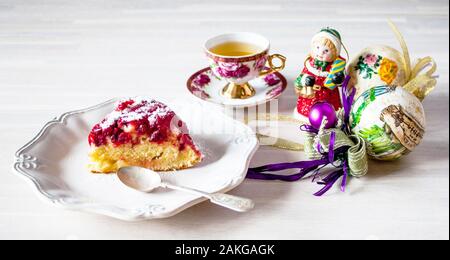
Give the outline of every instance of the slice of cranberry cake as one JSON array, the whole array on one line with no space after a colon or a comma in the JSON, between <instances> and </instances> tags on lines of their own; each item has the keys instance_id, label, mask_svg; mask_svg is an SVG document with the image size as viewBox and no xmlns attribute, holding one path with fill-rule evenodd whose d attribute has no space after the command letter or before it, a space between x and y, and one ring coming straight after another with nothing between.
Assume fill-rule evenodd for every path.
<instances>
[{"instance_id":1,"label":"slice of cranberry cake","mask_svg":"<svg viewBox=\"0 0 450 260\"><path fill-rule=\"evenodd\" d=\"M180 120L172 110L162 103L151 99L139 97L119 101L116 106L115 110L108 115L100 123L95 125L89 135L89 143L92 149L90 153L91 163L89 167L92 173L112 173L124 166L139 166L158 171L167 171L184 169L195 166L202 160L202 155L190 136L185 123Z\"/></svg>"}]
</instances>

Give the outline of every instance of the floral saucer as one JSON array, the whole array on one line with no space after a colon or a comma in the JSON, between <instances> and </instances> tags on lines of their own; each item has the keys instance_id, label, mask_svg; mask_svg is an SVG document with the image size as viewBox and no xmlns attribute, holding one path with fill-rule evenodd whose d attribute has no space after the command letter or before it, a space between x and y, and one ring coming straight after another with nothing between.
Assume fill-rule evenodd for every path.
<instances>
[{"instance_id":1,"label":"floral saucer","mask_svg":"<svg viewBox=\"0 0 450 260\"><path fill-rule=\"evenodd\" d=\"M240 108L249 107L260 105L268 102L279 97L284 92L287 87L287 82L284 76L280 72L276 72L254 79L248 83L256 90L256 94L252 97L247 99L231 99L222 95L222 91L228 82L226 80L219 78L213 73L209 67L197 72L190 77L187 82L187 87L190 93L201 100L221 105Z\"/></svg>"}]
</instances>

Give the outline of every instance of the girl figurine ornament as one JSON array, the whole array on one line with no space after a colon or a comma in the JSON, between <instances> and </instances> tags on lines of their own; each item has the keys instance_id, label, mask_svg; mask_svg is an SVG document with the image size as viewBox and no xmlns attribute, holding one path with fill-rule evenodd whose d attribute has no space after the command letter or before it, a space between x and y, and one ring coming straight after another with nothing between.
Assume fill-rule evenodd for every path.
<instances>
[{"instance_id":1,"label":"girl figurine ornament","mask_svg":"<svg viewBox=\"0 0 450 260\"><path fill-rule=\"evenodd\" d=\"M308 118L312 106L319 102L326 102L332 105L336 111L342 107L338 86L342 84L345 78L345 74L346 60L340 56L341 50L343 46L339 32L331 28L324 28L312 38L310 53L305 61L305 65L301 73L295 81L295 86L296 94L299 96L297 106L294 112L295 118L304 122L308 122Z\"/></svg>"}]
</instances>

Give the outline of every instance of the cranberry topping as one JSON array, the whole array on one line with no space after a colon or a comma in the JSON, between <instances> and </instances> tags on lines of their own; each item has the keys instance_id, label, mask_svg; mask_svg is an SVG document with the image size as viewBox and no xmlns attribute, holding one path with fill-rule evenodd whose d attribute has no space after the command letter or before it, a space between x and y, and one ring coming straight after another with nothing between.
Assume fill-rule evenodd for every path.
<instances>
[{"instance_id":1,"label":"cranberry topping","mask_svg":"<svg viewBox=\"0 0 450 260\"><path fill-rule=\"evenodd\" d=\"M118 135L117 139L118 143L128 143L132 141L132 136L128 133L122 132L122 133Z\"/></svg>"},{"instance_id":2,"label":"cranberry topping","mask_svg":"<svg viewBox=\"0 0 450 260\"><path fill-rule=\"evenodd\" d=\"M134 104L134 100L125 100L127 101L123 101L118 104L116 111L122 111L129 106L133 104Z\"/></svg>"},{"instance_id":3,"label":"cranberry topping","mask_svg":"<svg viewBox=\"0 0 450 260\"><path fill-rule=\"evenodd\" d=\"M156 101L143 99L138 101L130 99L118 103L115 111L106 117L101 123L94 126L88 138L89 144L97 146L105 145L110 141L115 145L127 144L128 143L135 144L139 143L140 137L144 136L153 142L161 143L166 141L171 132L171 124L176 114L165 105ZM186 134L181 134L180 141L181 145L180 150L185 149L186 146L190 146L195 147L190 137ZM183 124L180 120L177 125L181 128Z\"/></svg>"},{"instance_id":4,"label":"cranberry topping","mask_svg":"<svg viewBox=\"0 0 450 260\"><path fill-rule=\"evenodd\" d=\"M192 148L197 154L197 155L201 156L201 152L197 149L191 137L187 134L181 134L178 136L179 144L180 142L179 150L182 151L186 149L188 147Z\"/></svg>"}]
</instances>

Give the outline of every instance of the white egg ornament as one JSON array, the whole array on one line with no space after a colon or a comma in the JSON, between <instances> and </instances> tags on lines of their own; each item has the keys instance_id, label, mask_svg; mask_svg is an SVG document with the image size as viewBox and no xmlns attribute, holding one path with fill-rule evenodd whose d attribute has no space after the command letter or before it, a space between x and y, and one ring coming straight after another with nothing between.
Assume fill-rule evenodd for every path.
<instances>
[{"instance_id":1,"label":"white egg ornament","mask_svg":"<svg viewBox=\"0 0 450 260\"><path fill-rule=\"evenodd\" d=\"M420 58L413 66L405 40L395 25L391 22L389 23L401 46L402 52L386 45L372 45L362 50L349 62L348 69L348 73L351 77L350 85L356 87L356 96L360 95L365 91L374 86L383 85L392 85L401 86L422 100L435 88L437 82L433 75L436 70L436 64L431 57ZM430 68L425 72L426 67Z\"/></svg>"},{"instance_id":2,"label":"white egg ornament","mask_svg":"<svg viewBox=\"0 0 450 260\"><path fill-rule=\"evenodd\" d=\"M355 101L352 107L350 118L350 124L352 132L360 136L366 140L368 154L371 158L381 160L395 160L412 151L422 140L425 130L425 113L421 101L415 96L403 88L392 85L380 85L369 89L363 92Z\"/></svg>"},{"instance_id":3,"label":"white egg ornament","mask_svg":"<svg viewBox=\"0 0 450 260\"><path fill-rule=\"evenodd\" d=\"M357 90L356 96L359 96L363 92L373 86L384 85L391 85L404 86L408 80L408 76L405 67L407 66L404 61L402 54L392 47L381 45L374 46L371 46L364 49L349 63L349 73L352 77L351 85L355 86Z\"/></svg>"}]
</instances>

